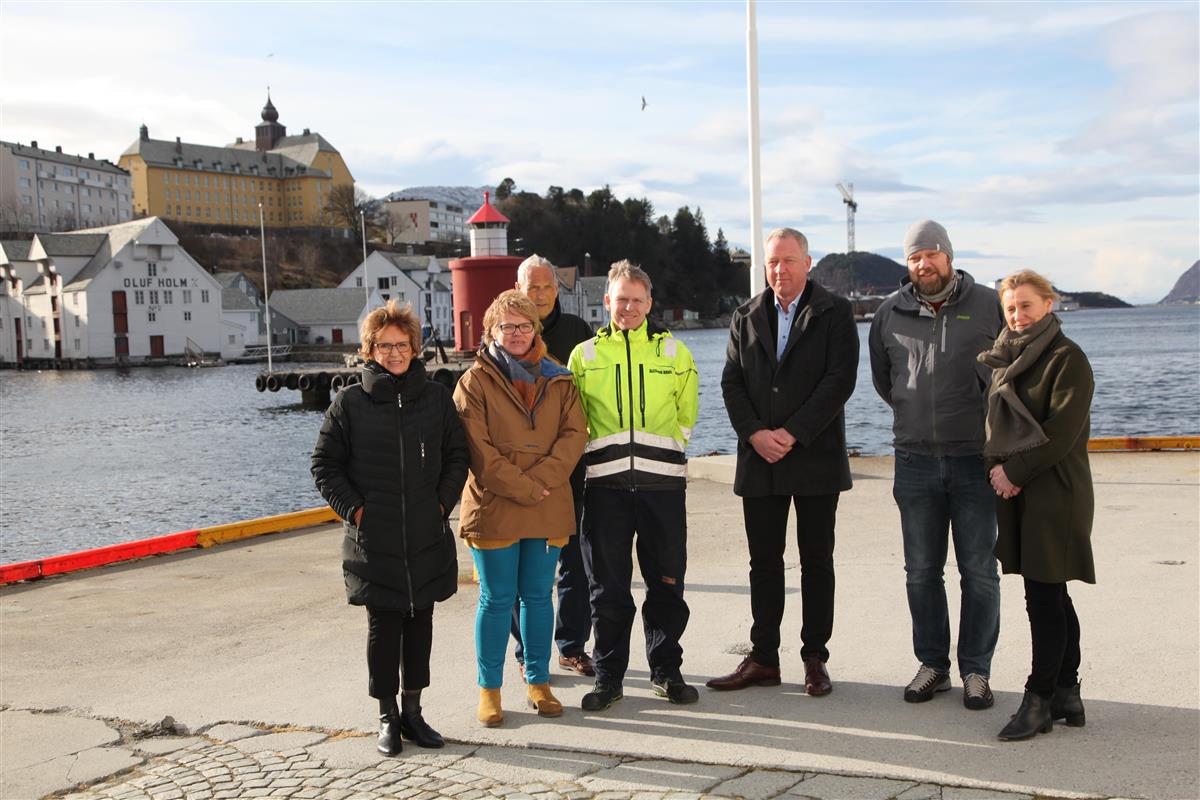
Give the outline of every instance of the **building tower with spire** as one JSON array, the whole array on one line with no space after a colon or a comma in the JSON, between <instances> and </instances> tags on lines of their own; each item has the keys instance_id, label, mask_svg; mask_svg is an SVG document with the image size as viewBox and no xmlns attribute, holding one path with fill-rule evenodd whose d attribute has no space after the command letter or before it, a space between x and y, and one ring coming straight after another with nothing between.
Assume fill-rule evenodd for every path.
<instances>
[{"instance_id":1,"label":"building tower with spire","mask_svg":"<svg viewBox=\"0 0 1200 800\"><path fill-rule=\"evenodd\" d=\"M279 113L272 103L268 89L267 100L261 112L262 122L255 126L256 136L255 149L264 152L273 150L278 142L286 136L286 128L278 122Z\"/></svg>"}]
</instances>

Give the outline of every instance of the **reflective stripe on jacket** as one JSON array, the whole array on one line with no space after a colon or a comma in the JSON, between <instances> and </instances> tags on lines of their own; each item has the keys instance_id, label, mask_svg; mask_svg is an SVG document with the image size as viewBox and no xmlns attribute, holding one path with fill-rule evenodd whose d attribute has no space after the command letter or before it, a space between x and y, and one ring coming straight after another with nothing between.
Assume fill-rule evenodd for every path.
<instances>
[{"instance_id":1,"label":"reflective stripe on jacket","mask_svg":"<svg viewBox=\"0 0 1200 800\"><path fill-rule=\"evenodd\" d=\"M698 374L690 352L664 328L648 321L633 331L620 331L611 325L600 330L596 336L578 345L571 354L568 365L574 375L588 423L589 440L584 453L588 485L627 489L683 489L686 484L686 448L698 415Z\"/></svg>"}]
</instances>

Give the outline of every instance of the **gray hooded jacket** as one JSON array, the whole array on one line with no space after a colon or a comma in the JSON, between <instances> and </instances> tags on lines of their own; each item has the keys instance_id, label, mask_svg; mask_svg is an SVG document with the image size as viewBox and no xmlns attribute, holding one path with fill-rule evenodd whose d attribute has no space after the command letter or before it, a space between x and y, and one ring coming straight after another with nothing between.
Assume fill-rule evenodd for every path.
<instances>
[{"instance_id":1,"label":"gray hooded jacket","mask_svg":"<svg viewBox=\"0 0 1200 800\"><path fill-rule=\"evenodd\" d=\"M915 288L906 277L898 291L886 299L875 314L868 337L873 383L878 394L894 411L894 446L898 449L925 455L955 457L982 454L985 434L986 394L992 371L976 361L977 355L990 348L1005 325L997 292L976 283L970 275L958 269L958 286L935 315L917 299Z\"/></svg>"}]
</instances>

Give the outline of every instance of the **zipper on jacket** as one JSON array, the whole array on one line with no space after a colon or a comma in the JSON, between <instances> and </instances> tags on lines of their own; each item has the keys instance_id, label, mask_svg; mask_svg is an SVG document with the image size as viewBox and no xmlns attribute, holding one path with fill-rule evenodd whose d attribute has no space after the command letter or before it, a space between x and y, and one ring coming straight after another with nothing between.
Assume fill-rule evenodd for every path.
<instances>
[{"instance_id":1,"label":"zipper on jacket","mask_svg":"<svg viewBox=\"0 0 1200 800\"><path fill-rule=\"evenodd\" d=\"M931 344L933 351L932 355L933 363L930 368L930 384L932 388L930 403L931 411L931 425L933 452L935 456L940 457L941 453L938 441L938 432L937 399L938 395L937 376L937 370L939 359L937 351L937 334L938 322L943 319L941 309L935 312L934 323L934 340ZM942 345L944 353L944 323L943 325Z\"/></svg>"},{"instance_id":2,"label":"zipper on jacket","mask_svg":"<svg viewBox=\"0 0 1200 800\"><path fill-rule=\"evenodd\" d=\"M407 536L407 520L404 465L405 457L403 435L403 401L402 394L398 391L397 401L398 417L398 437L401 469L400 484L401 514L401 531L402 545L405 555L405 574L410 606L410 617L415 617L415 603L414 599Z\"/></svg>"},{"instance_id":3,"label":"zipper on jacket","mask_svg":"<svg viewBox=\"0 0 1200 800\"><path fill-rule=\"evenodd\" d=\"M621 369L619 363L616 367L615 394L616 400L616 405L618 413L618 427L623 427L623 407L621 389Z\"/></svg>"},{"instance_id":4,"label":"zipper on jacket","mask_svg":"<svg viewBox=\"0 0 1200 800\"><path fill-rule=\"evenodd\" d=\"M628 385L628 392L631 417L629 429L630 447L630 492L636 492L635 453L635 438L633 410L634 409L631 344L628 329L624 333L627 361Z\"/></svg>"},{"instance_id":5,"label":"zipper on jacket","mask_svg":"<svg viewBox=\"0 0 1200 800\"><path fill-rule=\"evenodd\" d=\"M646 403L644 377L644 365L639 363L639 404L641 415L641 422L644 430L646 427L646 422L645 415Z\"/></svg>"}]
</instances>

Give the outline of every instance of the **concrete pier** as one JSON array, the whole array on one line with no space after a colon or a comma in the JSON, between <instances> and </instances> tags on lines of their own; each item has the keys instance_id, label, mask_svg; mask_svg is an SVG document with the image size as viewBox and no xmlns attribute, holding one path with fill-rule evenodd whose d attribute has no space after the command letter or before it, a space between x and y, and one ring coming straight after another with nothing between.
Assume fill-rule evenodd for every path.
<instances>
[{"instance_id":1,"label":"concrete pier","mask_svg":"<svg viewBox=\"0 0 1200 800\"><path fill-rule=\"evenodd\" d=\"M602 714L583 714L578 705L591 680L552 667L552 686L568 708L561 720L543 720L526 708L515 665L506 670L504 727L484 730L475 720L474 612L478 589L469 582L436 610L432 686L424 694L425 717L452 742L445 751L422 751L410 744L393 760L374 753L375 703L366 695L365 612L345 604L338 555L340 527L329 525L0 589L0 796L6 800L71 792L82 798L359 797L756 797L880 798L1091 797L1197 798L1200 793L1200 459L1197 453L1092 454L1097 506L1094 546L1099 584L1070 584L1082 627L1085 728L1061 727L1026 743L1000 743L994 736L1016 709L1029 663L1029 638L1020 577L1002 578L1002 634L993 665L994 709L965 711L956 674L955 689L919 706L902 702L902 687L914 674L898 518L891 496L891 458L853 459L855 486L838 507L837 613L829 667L835 689L824 699L805 696L799 653L799 556L790 548L781 686L718 694L702 688L699 704L678 708L652 696L637 624L624 699ZM749 599L740 504L731 493L732 458L694 459L689 488L689 626L684 639L684 675L697 685L734 667L748 647ZM956 626L958 585L952 562L946 576Z\"/></svg>"}]
</instances>

